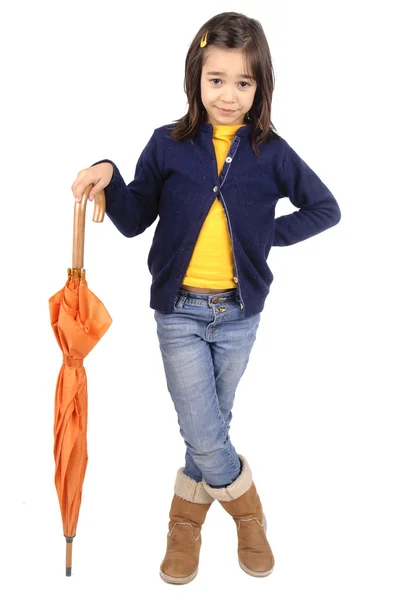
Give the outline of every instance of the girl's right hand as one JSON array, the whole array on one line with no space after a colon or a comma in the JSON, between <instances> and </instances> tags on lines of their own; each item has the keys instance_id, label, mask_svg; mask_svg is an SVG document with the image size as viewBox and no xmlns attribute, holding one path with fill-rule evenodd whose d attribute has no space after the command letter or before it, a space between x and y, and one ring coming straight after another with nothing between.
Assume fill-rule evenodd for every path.
<instances>
[{"instance_id":1,"label":"girl's right hand","mask_svg":"<svg viewBox=\"0 0 401 600\"><path fill-rule=\"evenodd\" d=\"M71 187L76 202L80 202L84 191L89 184L94 184L90 191L89 198L92 201L95 196L110 183L113 175L113 165L107 162L103 162L86 169L79 171L76 179Z\"/></svg>"}]
</instances>

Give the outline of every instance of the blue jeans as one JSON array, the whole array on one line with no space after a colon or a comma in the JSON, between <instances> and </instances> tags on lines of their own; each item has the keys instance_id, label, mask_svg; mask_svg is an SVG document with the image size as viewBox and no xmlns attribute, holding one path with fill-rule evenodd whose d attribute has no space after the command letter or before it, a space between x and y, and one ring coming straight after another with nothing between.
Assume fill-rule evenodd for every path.
<instances>
[{"instance_id":1,"label":"blue jeans","mask_svg":"<svg viewBox=\"0 0 401 600\"><path fill-rule=\"evenodd\" d=\"M246 318L241 310L237 288L216 294L194 293L180 288L175 298L173 314L166 314L156 310L154 314L168 388L176 410L181 434L186 446L184 473L199 483L203 478L211 487L224 487L233 482L241 472L241 463L229 435L233 404L237 386L246 368L259 324L261 313Z\"/></svg>"}]
</instances>

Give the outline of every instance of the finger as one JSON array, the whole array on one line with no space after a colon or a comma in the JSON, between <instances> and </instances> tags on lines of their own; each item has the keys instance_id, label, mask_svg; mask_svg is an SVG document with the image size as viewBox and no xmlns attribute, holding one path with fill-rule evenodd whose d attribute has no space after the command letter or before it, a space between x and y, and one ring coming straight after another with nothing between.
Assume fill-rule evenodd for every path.
<instances>
[{"instance_id":1,"label":"finger","mask_svg":"<svg viewBox=\"0 0 401 600\"><path fill-rule=\"evenodd\" d=\"M81 194L77 194L79 195L75 196L75 200L76 202L80 202L82 200L82 196ZM93 201L94 197L96 194L97 193L93 194L91 191L88 197L88 199L91 201Z\"/></svg>"},{"instance_id":2,"label":"finger","mask_svg":"<svg viewBox=\"0 0 401 600\"><path fill-rule=\"evenodd\" d=\"M82 199L83 194L86 189L88 184L84 184L83 186L81 182L81 185L77 185L73 191L73 193L76 202L80 202Z\"/></svg>"},{"instance_id":3,"label":"finger","mask_svg":"<svg viewBox=\"0 0 401 600\"><path fill-rule=\"evenodd\" d=\"M80 201L80 196L76 188L76 180L71 187L72 192L74 197L76 201Z\"/></svg>"},{"instance_id":4,"label":"finger","mask_svg":"<svg viewBox=\"0 0 401 600\"><path fill-rule=\"evenodd\" d=\"M84 169L80 171L79 171L76 179L72 185L71 188L76 201L79 202L81 201L82 197L83 190L86 188L87 184L82 184L83 180L85 177L87 173L88 169Z\"/></svg>"},{"instance_id":5,"label":"finger","mask_svg":"<svg viewBox=\"0 0 401 600\"><path fill-rule=\"evenodd\" d=\"M71 187L72 192L75 198L76 203L81 201L81 192L79 188L76 184L76 182L74 182L74 183Z\"/></svg>"},{"instance_id":6,"label":"finger","mask_svg":"<svg viewBox=\"0 0 401 600\"><path fill-rule=\"evenodd\" d=\"M93 201L94 197L98 194L100 190L99 191L99 186L95 186L97 185L93 186L91 190L90 191L89 196L88 196L90 201Z\"/></svg>"}]
</instances>

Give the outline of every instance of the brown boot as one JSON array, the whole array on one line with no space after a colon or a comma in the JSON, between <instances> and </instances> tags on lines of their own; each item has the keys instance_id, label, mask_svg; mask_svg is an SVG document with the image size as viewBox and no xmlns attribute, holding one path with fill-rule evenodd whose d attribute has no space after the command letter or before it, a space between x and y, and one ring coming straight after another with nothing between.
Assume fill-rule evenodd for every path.
<instances>
[{"instance_id":1,"label":"brown boot","mask_svg":"<svg viewBox=\"0 0 401 600\"><path fill-rule=\"evenodd\" d=\"M266 538L266 520L258 493L252 479L252 475L249 465L243 456L238 455L241 463L241 473L233 483L223 488L214 488L207 484L203 478L202 482L206 492L211 496L218 500L223 507L233 518L237 526L238 542L238 557L241 568L248 574L259 577L268 576L274 569L274 557L270 545Z\"/></svg>"},{"instance_id":2,"label":"brown boot","mask_svg":"<svg viewBox=\"0 0 401 600\"><path fill-rule=\"evenodd\" d=\"M174 488L175 493L172 502L170 512L169 531L167 535L167 550L163 561L160 567L160 575L164 581L170 583L181 584L190 582L195 578L198 572L199 555L201 544L201 529L209 509L214 499L207 494L201 482L197 482L183 473L185 468L181 467L178 471Z\"/></svg>"}]
</instances>

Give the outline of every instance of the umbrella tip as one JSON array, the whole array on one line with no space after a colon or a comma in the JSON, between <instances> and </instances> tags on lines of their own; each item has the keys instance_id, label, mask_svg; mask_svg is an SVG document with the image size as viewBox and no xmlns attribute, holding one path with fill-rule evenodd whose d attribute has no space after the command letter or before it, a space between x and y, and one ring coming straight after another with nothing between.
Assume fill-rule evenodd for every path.
<instances>
[{"instance_id":1,"label":"umbrella tip","mask_svg":"<svg viewBox=\"0 0 401 600\"><path fill-rule=\"evenodd\" d=\"M66 576L69 577L71 576L71 569L73 568L69 567L66 567Z\"/></svg>"}]
</instances>

